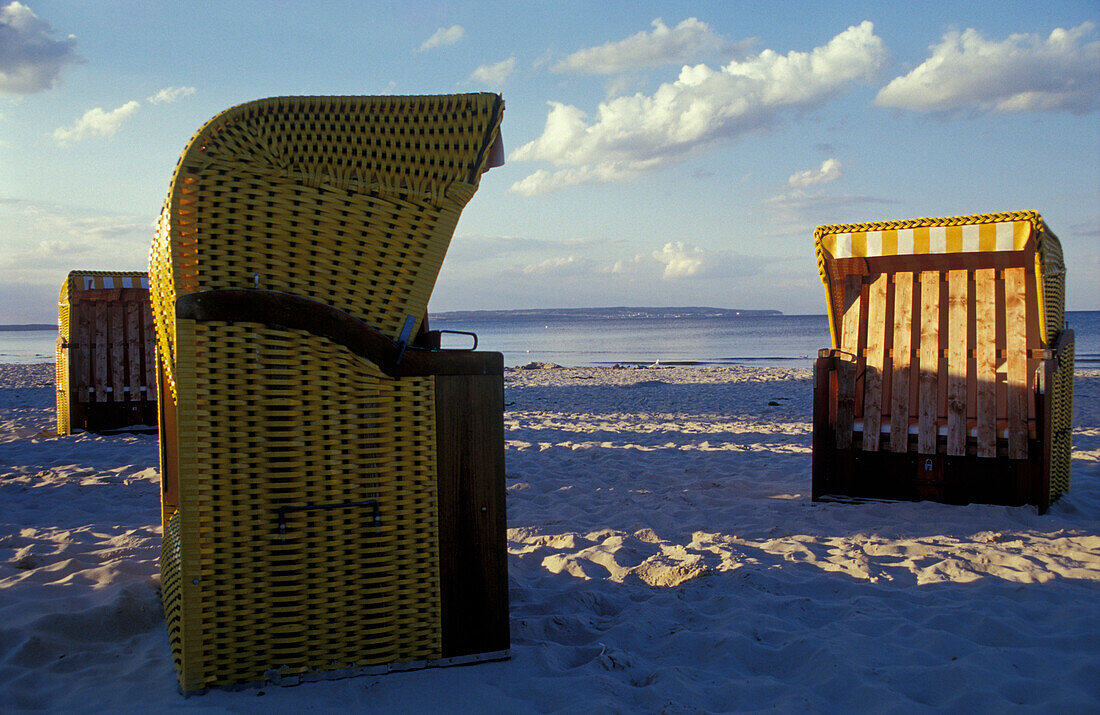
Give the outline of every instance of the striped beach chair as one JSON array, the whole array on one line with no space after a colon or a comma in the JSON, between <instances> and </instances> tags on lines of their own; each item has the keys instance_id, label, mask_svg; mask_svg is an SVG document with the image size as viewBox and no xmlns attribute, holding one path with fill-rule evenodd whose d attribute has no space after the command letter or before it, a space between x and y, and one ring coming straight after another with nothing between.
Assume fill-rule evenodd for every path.
<instances>
[{"instance_id":1,"label":"striped beach chair","mask_svg":"<svg viewBox=\"0 0 1100 715\"><path fill-rule=\"evenodd\" d=\"M832 348L820 352L815 368L813 452L813 498L852 497L1037 506L1041 514L1069 487L1074 337L1064 324L1064 268L1060 243L1036 212L1011 213L817 227L815 241L820 274L826 290Z\"/></svg>"},{"instance_id":2,"label":"striped beach chair","mask_svg":"<svg viewBox=\"0 0 1100 715\"><path fill-rule=\"evenodd\" d=\"M161 560L163 598L172 651L183 691L262 681L286 682L507 657L508 651L503 452L503 359L499 353L432 351L424 319L427 303L460 213L489 167L503 163L499 129L504 105L497 94L414 97L280 97L240 105L215 116L192 138L176 167L154 241L150 264L160 372L163 546Z\"/></svg>"},{"instance_id":3,"label":"striped beach chair","mask_svg":"<svg viewBox=\"0 0 1100 715\"><path fill-rule=\"evenodd\" d=\"M68 435L74 430L106 431L156 425L157 414L155 384L155 334L150 306L148 275L142 272L71 271L62 284L58 302L59 328L55 367L57 430L59 435Z\"/></svg>"}]
</instances>

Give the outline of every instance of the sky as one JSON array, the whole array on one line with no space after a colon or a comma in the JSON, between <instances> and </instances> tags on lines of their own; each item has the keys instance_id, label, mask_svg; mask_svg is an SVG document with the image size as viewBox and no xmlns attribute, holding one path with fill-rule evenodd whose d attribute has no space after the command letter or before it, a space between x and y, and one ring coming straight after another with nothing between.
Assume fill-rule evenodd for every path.
<instances>
[{"instance_id":1,"label":"sky","mask_svg":"<svg viewBox=\"0 0 1100 715\"><path fill-rule=\"evenodd\" d=\"M1062 242L1068 267L1067 310L1100 310L1100 2L620 2L297 2L292 0L177 2L0 0L0 324L55 322L60 284L73 269L145 270L157 216L180 152L203 122L232 105L269 96L500 92L506 105L502 129L508 163L489 172L462 215L429 306L431 311L614 306L705 306L819 314L826 310L811 239L818 224L1037 209Z\"/></svg>"}]
</instances>

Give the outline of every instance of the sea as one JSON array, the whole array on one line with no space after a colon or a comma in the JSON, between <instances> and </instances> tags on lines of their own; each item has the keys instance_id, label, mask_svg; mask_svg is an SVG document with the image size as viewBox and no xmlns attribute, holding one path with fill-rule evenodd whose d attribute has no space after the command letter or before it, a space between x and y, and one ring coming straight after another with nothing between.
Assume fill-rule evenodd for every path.
<instances>
[{"instance_id":1,"label":"sea","mask_svg":"<svg viewBox=\"0 0 1100 715\"><path fill-rule=\"evenodd\" d=\"M475 333L477 349L502 352L507 366L520 366L534 362L570 366L652 365L810 367L819 349L830 345L826 315L785 315L772 311L744 311L704 308L598 308L588 309L447 312L429 315L431 329L462 332L444 333L443 347L458 349L473 347ZM55 329L17 331L0 329L0 363L53 362L57 335ZM1100 311L1066 311L1067 325L1076 332L1076 367L1100 368Z\"/></svg>"}]
</instances>

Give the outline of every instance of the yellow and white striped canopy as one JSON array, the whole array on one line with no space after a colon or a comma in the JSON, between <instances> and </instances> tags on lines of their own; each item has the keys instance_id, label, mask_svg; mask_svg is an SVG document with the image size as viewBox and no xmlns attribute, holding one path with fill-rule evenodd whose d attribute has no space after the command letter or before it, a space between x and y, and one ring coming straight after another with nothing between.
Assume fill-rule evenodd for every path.
<instances>
[{"instance_id":1,"label":"yellow and white striped canopy","mask_svg":"<svg viewBox=\"0 0 1100 715\"><path fill-rule=\"evenodd\" d=\"M1034 229L1030 220L954 225L937 225L875 230L852 230L822 234L819 247L826 252L828 258L877 257L883 256L964 253L1025 250Z\"/></svg>"}]
</instances>

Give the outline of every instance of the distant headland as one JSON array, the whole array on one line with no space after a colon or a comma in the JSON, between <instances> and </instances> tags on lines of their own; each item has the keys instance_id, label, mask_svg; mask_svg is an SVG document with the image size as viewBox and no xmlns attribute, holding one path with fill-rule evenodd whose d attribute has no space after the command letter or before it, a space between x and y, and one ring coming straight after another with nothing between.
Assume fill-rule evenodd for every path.
<instances>
[{"instance_id":1,"label":"distant headland","mask_svg":"<svg viewBox=\"0 0 1100 715\"><path fill-rule=\"evenodd\" d=\"M24 324L0 325L0 331L32 331L55 330L57 329L57 324Z\"/></svg>"},{"instance_id":2,"label":"distant headland","mask_svg":"<svg viewBox=\"0 0 1100 715\"><path fill-rule=\"evenodd\" d=\"M520 319L542 320L553 319L658 319L779 316L783 313L778 310L754 310L705 307L619 307L535 309L501 310L481 310L432 312L429 317L451 320Z\"/></svg>"}]
</instances>

